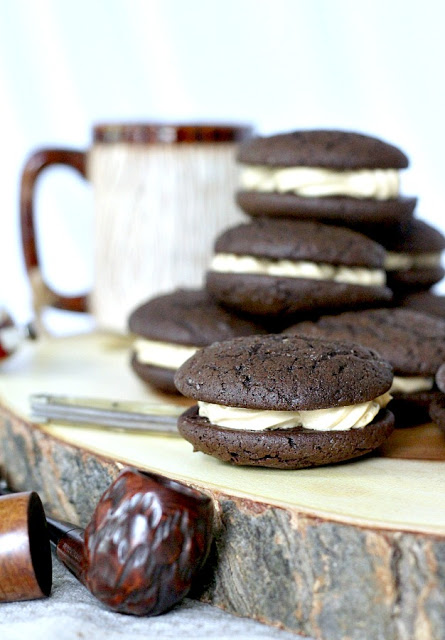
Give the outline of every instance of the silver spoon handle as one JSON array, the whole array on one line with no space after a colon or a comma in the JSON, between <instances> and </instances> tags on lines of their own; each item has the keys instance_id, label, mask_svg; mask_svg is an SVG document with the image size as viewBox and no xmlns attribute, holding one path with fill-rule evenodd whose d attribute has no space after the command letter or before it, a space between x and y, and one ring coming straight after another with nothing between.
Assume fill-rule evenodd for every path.
<instances>
[{"instance_id":1,"label":"silver spoon handle","mask_svg":"<svg viewBox=\"0 0 445 640\"><path fill-rule=\"evenodd\" d=\"M30 398L30 405L33 417L70 424L93 425L111 429L177 434L177 418L186 409L171 404L151 403L132 401L120 401L97 398L75 397L45 394L32 394Z\"/></svg>"}]
</instances>

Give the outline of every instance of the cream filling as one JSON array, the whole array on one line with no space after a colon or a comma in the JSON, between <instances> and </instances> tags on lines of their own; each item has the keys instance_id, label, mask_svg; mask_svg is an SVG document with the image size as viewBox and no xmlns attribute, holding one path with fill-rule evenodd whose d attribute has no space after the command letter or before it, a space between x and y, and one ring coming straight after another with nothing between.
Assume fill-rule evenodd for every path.
<instances>
[{"instance_id":1,"label":"cream filling","mask_svg":"<svg viewBox=\"0 0 445 640\"><path fill-rule=\"evenodd\" d=\"M137 339L132 346L136 354L137 361L143 364L148 364L173 370L177 369L199 349L199 347L191 346L186 346L178 344L144 339Z\"/></svg>"},{"instance_id":2,"label":"cream filling","mask_svg":"<svg viewBox=\"0 0 445 640\"><path fill-rule=\"evenodd\" d=\"M274 260L246 255L239 255L224 253L216 253L211 262L210 269L216 272L242 274L254 274L281 277L323 280L367 286L384 286L386 281L386 275L384 270L376 269L369 269L362 267L352 267L338 266L322 263L315 263L307 261Z\"/></svg>"},{"instance_id":3,"label":"cream filling","mask_svg":"<svg viewBox=\"0 0 445 640\"><path fill-rule=\"evenodd\" d=\"M355 405L308 411L288 411L254 410L220 405L198 401L199 415L208 419L211 424L231 429L258 431L281 429L289 429L300 427L320 431L340 431L364 427L372 421L381 408L385 407L391 399L390 393L386 393L373 400Z\"/></svg>"},{"instance_id":4,"label":"cream filling","mask_svg":"<svg viewBox=\"0 0 445 640\"><path fill-rule=\"evenodd\" d=\"M392 385L389 393L411 393L421 391L428 391L432 389L434 385L434 378L430 377L411 376L409 377L394 376Z\"/></svg>"},{"instance_id":5,"label":"cream filling","mask_svg":"<svg viewBox=\"0 0 445 640\"><path fill-rule=\"evenodd\" d=\"M408 270L414 268L436 268L441 266L441 253L432 253L412 254L393 252L388 251L386 254L385 263L385 267L386 271L401 270Z\"/></svg>"},{"instance_id":6,"label":"cream filling","mask_svg":"<svg viewBox=\"0 0 445 640\"><path fill-rule=\"evenodd\" d=\"M346 196L358 198L370 198L382 200L398 197L400 186L399 172L394 169L379 169L371 170L367 169L336 171L328 169L315 167L287 167L273 168L262 166L253 166L245 165L240 172L240 187L248 191L291 193L305 197Z\"/></svg>"}]
</instances>

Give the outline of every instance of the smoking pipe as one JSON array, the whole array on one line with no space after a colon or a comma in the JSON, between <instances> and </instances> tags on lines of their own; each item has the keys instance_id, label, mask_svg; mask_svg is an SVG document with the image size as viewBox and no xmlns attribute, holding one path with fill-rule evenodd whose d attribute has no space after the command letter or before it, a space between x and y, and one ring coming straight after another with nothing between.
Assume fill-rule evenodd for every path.
<instances>
[{"instance_id":1,"label":"smoking pipe","mask_svg":"<svg viewBox=\"0 0 445 640\"><path fill-rule=\"evenodd\" d=\"M211 499L200 492L170 479L125 468L99 500L90 522L84 530L74 525L47 518L49 535L59 559L102 603L117 612L136 615L156 615L166 611L187 595L195 576L202 566L208 554L212 538L213 506Z\"/></svg>"},{"instance_id":2,"label":"smoking pipe","mask_svg":"<svg viewBox=\"0 0 445 640\"><path fill-rule=\"evenodd\" d=\"M9 495L9 493L0 497L0 602L9 602L42 598L50 594L52 582L52 560L43 506L37 493L33 492L23 492Z\"/></svg>"}]
</instances>

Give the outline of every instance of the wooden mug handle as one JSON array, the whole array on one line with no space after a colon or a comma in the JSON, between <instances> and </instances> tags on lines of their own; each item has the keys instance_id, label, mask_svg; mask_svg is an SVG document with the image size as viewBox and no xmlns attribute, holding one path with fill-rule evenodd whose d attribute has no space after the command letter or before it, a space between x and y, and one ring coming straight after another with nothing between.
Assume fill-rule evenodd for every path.
<instances>
[{"instance_id":1,"label":"wooden mug handle","mask_svg":"<svg viewBox=\"0 0 445 640\"><path fill-rule=\"evenodd\" d=\"M25 165L22 173L20 195L20 218L22 249L27 273L30 281L33 297L33 305L37 318L40 314L42 307L51 306L64 310L84 312L88 311L88 297L85 295L74 297L63 296L55 292L44 282L41 272L39 255L36 242L34 204L36 183L39 176L44 169L53 165L64 165L75 169L82 177L86 178L86 152L68 149L42 148L32 153Z\"/></svg>"}]
</instances>

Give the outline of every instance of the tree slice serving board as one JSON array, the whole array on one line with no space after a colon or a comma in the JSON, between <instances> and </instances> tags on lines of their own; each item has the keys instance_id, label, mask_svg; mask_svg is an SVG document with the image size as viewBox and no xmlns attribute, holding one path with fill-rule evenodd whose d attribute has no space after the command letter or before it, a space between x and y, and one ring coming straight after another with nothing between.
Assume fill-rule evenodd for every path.
<instances>
[{"instance_id":1,"label":"tree slice serving board","mask_svg":"<svg viewBox=\"0 0 445 640\"><path fill-rule=\"evenodd\" d=\"M29 415L29 394L40 393L102 397L118 400L166 401L166 397L149 390L129 369L129 339L105 334L89 334L61 339L43 339L28 345L0 367L0 462L5 475L16 489L38 489L48 509L56 516L86 524L99 497L124 464L159 473L198 487L213 497L217 508L216 541L196 596L232 612L317 638L375 640L430 639L445 638L445 438L435 425L397 430L379 454L345 464L295 471L232 467L200 453L193 453L191 445L178 437L106 431L94 428L34 424ZM168 397L168 401L186 405L188 401Z\"/></svg>"}]
</instances>

